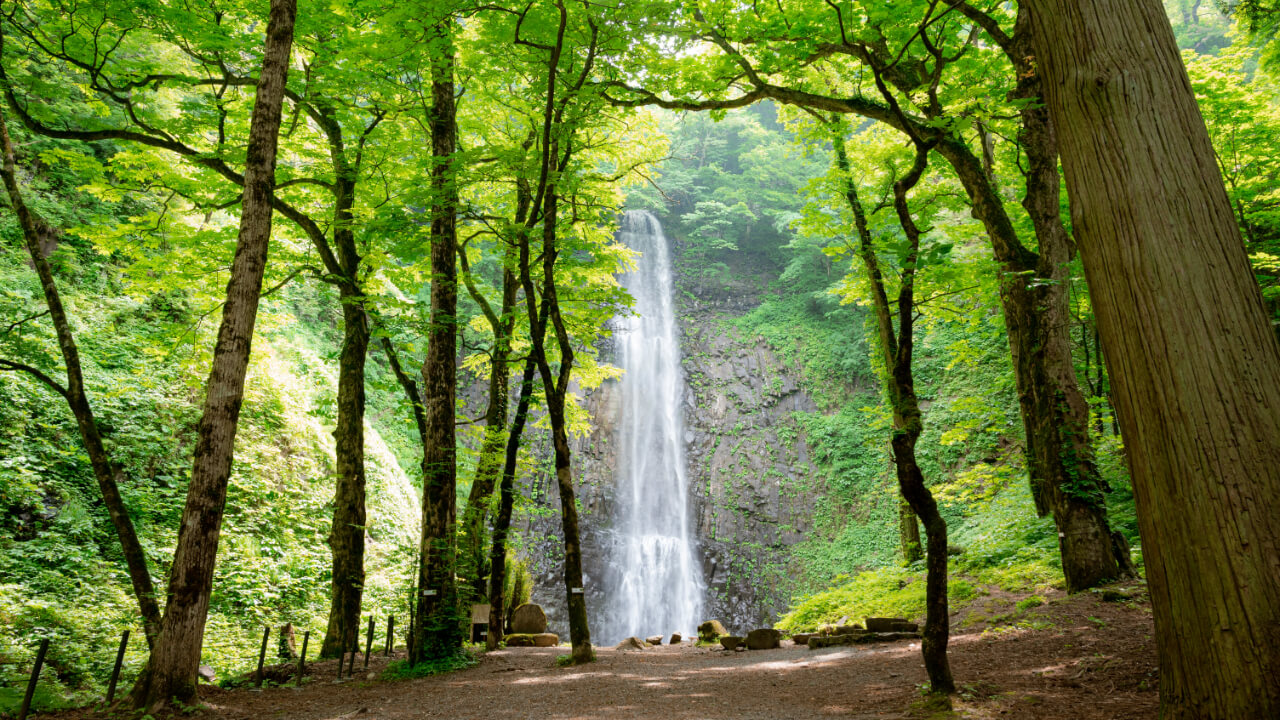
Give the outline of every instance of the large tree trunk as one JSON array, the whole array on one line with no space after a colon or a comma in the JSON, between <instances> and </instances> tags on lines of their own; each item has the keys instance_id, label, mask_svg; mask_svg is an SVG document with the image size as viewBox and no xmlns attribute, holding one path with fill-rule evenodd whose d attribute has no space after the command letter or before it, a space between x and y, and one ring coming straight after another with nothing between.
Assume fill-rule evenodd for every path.
<instances>
[{"instance_id":1,"label":"large tree trunk","mask_svg":"<svg viewBox=\"0 0 1280 720\"><path fill-rule=\"evenodd\" d=\"M195 696L198 669L240 409L270 237L278 135L296 11L296 0L271 0L264 55L251 121L239 234L197 437L192 473L169 581L168 600L161 630L147 664L130 694L134 707L154 709L174 699L189 705Z\"/></svg>"},{"instance_id":2,"label":"large tree trunk","mask_svg":"<svg viewBox=\"0 0 1280 720\"><path fill-rule=\"evenodd\" d=\"M1021 246L1003 203L977 157L962 143L944 140L937 148L951 163L970 197L973 216L984 224L992 241L994 255L1005 273L1000 292L1027 443L1027 458L1032 489L1040 513L1053 513L1068 590L1079 591L1117 577L1100 481L1087 430L1087 406L1080 392L1071 355L1065 282L1070 249L1064 232L1044 214L1050 191L1028 178L1028 203L1036 207L1032 215L1040 231L1041 255L1033 254ZM1056 208L1057 189L1051 192ZM1030 282L1034 277L1049 282Z\"/></svg>"},{"instance_id":3,"label":"large tree trunk","mask_svg":"<svg viewBox=\"0 0 1280 720\"><path fill-rule=\"evenodd\" d=\"M3 180L13 208L20 224L31 260L39 278L63 358L67 376L67 387L52 385L66 399L75 418L106 508L120 542L134 593L138 603L148 644L153 645L161 624L161 614L146 558L119 490L120 468L112 461L104 443L87 395L76 342L49 263L41 248L55 244L57 232L25 204L18 181L15 155L3 111L0 106L0 140L3 152Z\"/></svg>"},{"instance_id":4,"label":"large tree trunk","mask_svg":"<svg viewBox=\"0 0 1280 720\"><path fill-rule=\"evenodd\" d=\"M1058 133L1075 227L1109 367L1120 423L1129 452L1155 620L1164 719L1280 717L1280 395L1280 350L1270 326L1167 16L1158 0L1036 0L1027 4L1033 9L1036 53L1045 81L1047 106Z\"/></svg>"},{"instance_id":5,"label":"large tree trunk","mask_svg":"<svg viewBox=\"0 0 1280 720\"><path fill-rule=\"evenodd\" d=\"M1039 244L1033 288L1026 276L1012 275L1006 281L1008 295L1018 307L1007 307L1012 350L1027 433L1032 485L1040 514L1051 513L1059 534L1059 548L1068 592L1081 591L1115 579L1130 559L1115 557L1105 502L1105 488L1096 463L1088 426L1089 408L1076 375L1070 335L1069 265L1076 251L1061 219L1061 180L1058 169L1058 146L1052 123L1042 103L1042 88L1031 45L1029 14L1021 7L1010 53L1019 80L1013 97L1027 102L1020 109L1022 124L1018 141L1027 156L1026 193L1022 203L1031 220Z\"/></svg>"},{"instance_id":6,"label":"large tree trunk","mask_svg":"<svg viewBox=\"0 0 1280 720\"><path fill-rule=\"evenodd\" d=\"M334 433L337 480L335 490L333 515L328 541L332 553L331 603L326 632L321 651L322 657L337 657L358 644L365 572L363 564L366 517L366 480L364 460L365 367L370 339L368 319L362 304L363 297L352 282L343 282L339 289L343 315L344 336L339 359L337 423ZM334 234L340 248L344 240L353 245L353 239L338 237L350 229L338 229Z\"/></svg>"},{"instance_id":7,"label":"large tree trunk","mask_svg":"<svg viewBox=\"0 0 1280 720\"><path fill-rule=\"evenodd\" d=\"M437 40L432 65L433 105L430 120L433 159L432 186L435 203L432 216L432 247L431 324L427 354L422 369L425 411L428 437L423 460L423 508L420 550L418 608L410 653L412 662L452 653L463 641L462 620L459 614L455 573L456 531L456 491L455 432L457 276L456 269L456 216L458 200L454 163L457 138L451 17L445 17L436 24Z\"/></svg>"}]
</instances>

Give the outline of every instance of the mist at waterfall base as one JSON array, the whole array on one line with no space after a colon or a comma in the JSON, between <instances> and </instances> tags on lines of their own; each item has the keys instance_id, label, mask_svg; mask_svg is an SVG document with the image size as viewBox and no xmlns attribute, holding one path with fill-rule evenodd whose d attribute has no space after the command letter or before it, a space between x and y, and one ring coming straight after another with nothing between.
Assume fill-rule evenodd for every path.
<instances>
[{"instance_id":1,"label":"mist at waterfall base","mask_svg":"<svg viewBox=\"0 0 1280 720\"><path fill-rule=\"evenodd\" d=\"M615 318L615 337L619 366L625 371L620 384L622 401L618 430L618 465L615 469L616 496L613 542L605 579L605 604L596 635L601 643L613 644L629 636L643 637L678 632L690 637L701 621L704 585L690 519L681 409L684 386L674 308L673 281L668 242L656 217L644 211L628 211L622 221L618 241L637 252L636 269L618 278L635 300L634 313Z\"/></svg>"}]
</instances>

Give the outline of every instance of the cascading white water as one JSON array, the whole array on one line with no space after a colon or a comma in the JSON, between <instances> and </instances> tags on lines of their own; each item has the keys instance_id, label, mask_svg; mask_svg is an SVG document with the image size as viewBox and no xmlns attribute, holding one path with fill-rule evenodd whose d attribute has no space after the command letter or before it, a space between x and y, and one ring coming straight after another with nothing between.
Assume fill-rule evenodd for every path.
<instances>
[{"instance_id":1,"label":"cascading white water","mask_svg":"<svg viewBox=\"0 0 1280 720\"><path fill-rule=\"evenodd\" d=\"M631 635L640 637L677 632L690 636L700 621L704 586L694 537L690 527L681 406L684 387L674 309L673 282L667 240L656 217L644 211L628 211L623 218L618 240L639 254L636 268L619 279L635 300L634 314L616 320L618 360L625 373L621 381L622 412L618 429L619 459L615 471L617 516L606 589L605 613L600 639L611 644Z\"/></svg>"}]
</instances>

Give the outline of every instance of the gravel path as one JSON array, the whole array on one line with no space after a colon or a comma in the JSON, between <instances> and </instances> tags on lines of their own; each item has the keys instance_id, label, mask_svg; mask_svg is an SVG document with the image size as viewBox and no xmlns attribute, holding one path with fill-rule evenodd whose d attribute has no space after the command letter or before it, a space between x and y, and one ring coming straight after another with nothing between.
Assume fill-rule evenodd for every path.
<instances>
[{"instance_id":1,"label":"gravel path","mask_svg":"<svg viewBox=\"0 0 1280 720\"><path fill-rule=\"evenodd\" d=\"M554 661L564 648L518 648L486 653L477 667L441 676L392 683L366 679L334 683L332 663L313 665L308 671L315 679L301 689L277 688L261 691L205 689L206 717L224 720L301 720L437 718L490 720L536 718L554 720L660 718L664 720L926 717L918 687L926 681L916 641L813 651L784 642L782 649L735 653L685 646L651 648L636 653L597 648L598 661L580 668L558 668ZM1149 610L1142 604L1103 603L1089 596L1059 600L1018 617L1015 623L983 632L980 622L953 635L950 653L954 674L962 690L953 703L959 717L1082 720L1154 719L1157 713L1155 659ZM386 661L375 659L374 672Z\"/></svg>"}]
</instances>

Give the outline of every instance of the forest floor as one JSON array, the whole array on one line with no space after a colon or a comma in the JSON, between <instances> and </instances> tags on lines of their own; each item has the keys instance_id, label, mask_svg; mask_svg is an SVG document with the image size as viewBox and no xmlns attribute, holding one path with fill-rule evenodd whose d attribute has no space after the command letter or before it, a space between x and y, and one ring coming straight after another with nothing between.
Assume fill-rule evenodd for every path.
<instances>
[{"instance_id":1,"label":"forest floor","mask_svg":"<svg viewBox=\"0 0 1280 720\"><path fill-rule=\"evenodd\" d=\"M355 680L335 682L336 662L310 664L303 688L279 687L263 690L203 688L201 718L225 720L395 720L411 718L483 719L530 718L569 720L592 718L732 719L871 718L1032 718L1039 720L1147 719L1157 717L1157 671L1150 609L1144 600L1103 601L1098 594L1048 596L1046 605L1018 610L1015 597L995 593L971 603L954 616L949 658L959 689L950 709L927 704L920 690L926 681L917 641L812 650L784 641L781 649L735 653L683 644L626 652L597 647L598 661L582 667L557 667L556 659L566 648L513 648L482 654L476 666L447 674L411 680L383 681L376 679L388 660L378 656L368 672L357 671ZM82 712L58 715L63 718L93 717Z\"/></svg>"}]
</instances>

